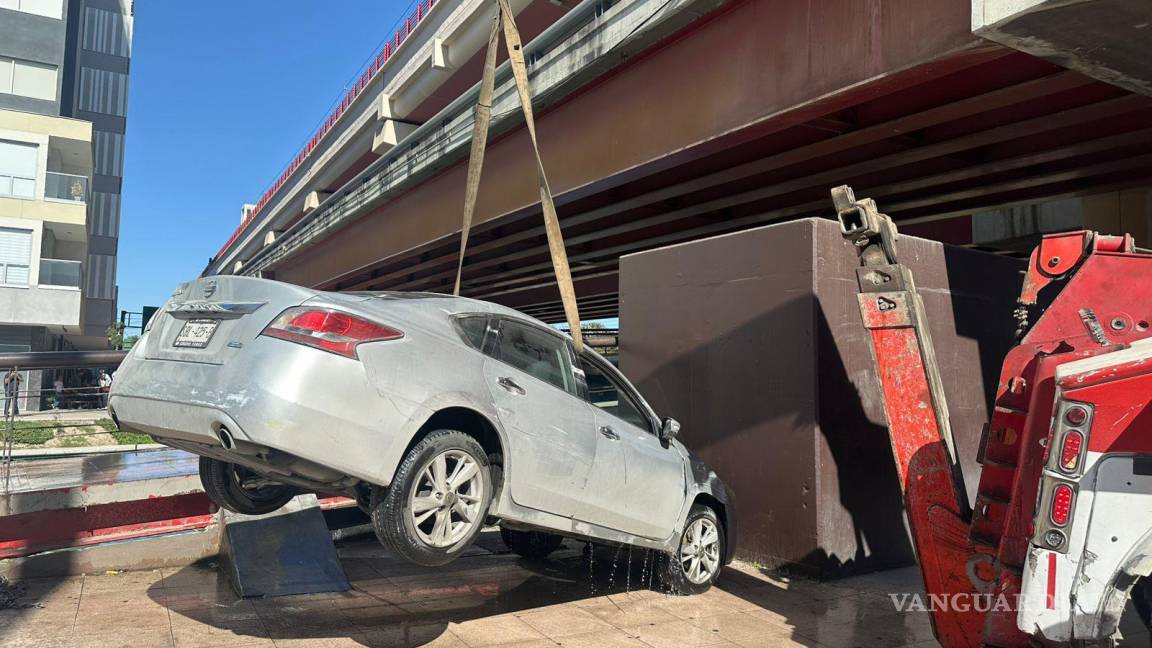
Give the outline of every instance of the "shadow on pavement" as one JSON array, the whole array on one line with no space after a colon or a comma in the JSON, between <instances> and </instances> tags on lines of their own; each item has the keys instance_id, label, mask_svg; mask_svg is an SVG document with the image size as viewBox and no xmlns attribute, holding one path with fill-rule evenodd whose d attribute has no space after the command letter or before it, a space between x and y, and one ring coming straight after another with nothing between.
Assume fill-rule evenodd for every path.
<instances>
[{"instance_id":1,"label":"shadow on pavement","mask_svg":"<svg viewBox=\"0 0 1152 648\"><path fill-rule=\"evenodd\" d=\"M364 645L397 646L426 644L442 636L449 625L568 603L631 592L655 595L652 558L647 551L598 547L590 558L583 542L569 540L546 561L528 561L506 550L497 532L486 532L460 559L444 567L428 568L411 565L386 553L373 537L339 544L340 557L352 587L351 591L259 599L239 599L214 562L189 566L167 575L147 591L148 597L170 610L174 637L178 645L183 628L197 633L199 642L211 643L215 631L223 637L238 635L277 641L292 639L346 639ZM498 639L502 632L514 633L503 639L514 639L515 628L491 628Z\"/></svg>"}]
</instances>

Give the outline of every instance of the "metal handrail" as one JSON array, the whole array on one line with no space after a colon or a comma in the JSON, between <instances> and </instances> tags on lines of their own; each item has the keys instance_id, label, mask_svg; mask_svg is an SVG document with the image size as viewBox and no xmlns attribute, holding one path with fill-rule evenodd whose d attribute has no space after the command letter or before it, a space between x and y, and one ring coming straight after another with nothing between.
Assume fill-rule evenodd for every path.
<instances>
[{"instance_id":1,"label":"metal handrail","mask_svg":"<svg viewBox=\"0 0 1152 648\"><path fill-rule=\"evenodd\" d=\"M16 438L16 419L34 415L42 415L40 411L18 414L20 399L37 398L44 396L63 396L71 400L89 403L104 397L105 390L100 387L69 387L59 390L54 388L24 389L17 388L14 394L9 394L6 388L0 385L0 403L3 408L3 417L0 421L0 481L3 485L2 494L12 493L10 486L14 446ZM28 370L69 368L102 368L111 370L117 367L127 355L126 351L65 351L0 353L0 376L5 375L10 368L18 367L21 372ZM64 422L48 422L33 429L60 429L71 426ZM56 414L70 410L55 410Z\"/></svg>"}]
</instances>

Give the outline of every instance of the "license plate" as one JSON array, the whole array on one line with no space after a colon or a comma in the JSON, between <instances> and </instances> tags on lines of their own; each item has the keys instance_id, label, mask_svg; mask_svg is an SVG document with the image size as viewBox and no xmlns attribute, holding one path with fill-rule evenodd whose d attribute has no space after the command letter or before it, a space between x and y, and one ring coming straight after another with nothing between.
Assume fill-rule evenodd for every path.
<instances>
[{"instance_id":1,"label":"license plate","mask_svg":"<svg viewBox=\"0 0 1152 648\"><path fill-rule=\"evenodd\" d=\"M183 348L206 348L219 323L219 320L201 319L194 319L186 322L179 332L172 346Z\"/></svg>"}]
</instances>

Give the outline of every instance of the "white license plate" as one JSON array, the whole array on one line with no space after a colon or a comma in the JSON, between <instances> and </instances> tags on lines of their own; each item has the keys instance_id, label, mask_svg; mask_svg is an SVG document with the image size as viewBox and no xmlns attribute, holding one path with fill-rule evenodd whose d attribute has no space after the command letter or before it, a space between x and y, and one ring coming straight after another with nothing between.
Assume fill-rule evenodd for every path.
<instances>
[{"instance_id":1,"label":"white license plate","mask_svg":"<svg viewBox=\"0 0 1152 648\"><path fill-rule=\"evenodd\" d=\"M189 348L206 348L219 323L219 320L201 319L194 319L186 322L181 329L173 343L174 347Z\"/></svg>"}]
</instances>

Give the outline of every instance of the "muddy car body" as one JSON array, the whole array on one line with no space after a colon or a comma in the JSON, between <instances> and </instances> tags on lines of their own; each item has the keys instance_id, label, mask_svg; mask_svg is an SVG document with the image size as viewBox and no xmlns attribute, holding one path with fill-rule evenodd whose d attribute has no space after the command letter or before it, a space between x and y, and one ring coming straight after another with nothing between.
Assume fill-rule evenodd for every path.
<instances>
[{"instance_id":1,"label":"muddy car body","mask_svg":"<svg viewBox=\"0 0 1152 648\"><path fill-rule=\"evenodd\" d=\"M507 533L537 532L670 551L681 549L695 510L706 509L720 533L730 539L735 531L730 493L717 476L674 439L678 426L672 419L661 420L616 369L591 350L577 357L567 336L512 309L485 302L426 293L326 293L262 279L219 276L181 285L152 321L119 370L108 404L119 425L242 471L217 477L222 489L239 480L244 488L283 487L355 497L373 516L379 534L400 537L412 538L414 546L397 548L408 558L426 565L448 562L463 548L458 524L477 513L474 499L488 500L476 525L498 520ZM440 508L430 514L433 526L416 521L437 498L451 510L442 524ZM732 559L732 541L711 548L721 565ZM698 537L691 545L695 556L707 558ZM455 478L474 480L453 493ZM409 492L401 498L398 479ZM431 435L438 448L425 448Z\"/></svg>"}]
</instances>

